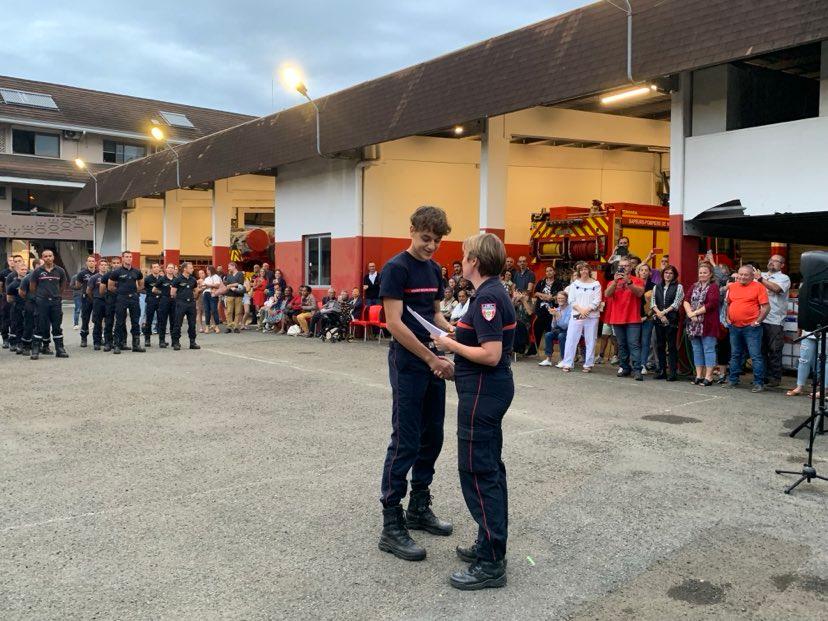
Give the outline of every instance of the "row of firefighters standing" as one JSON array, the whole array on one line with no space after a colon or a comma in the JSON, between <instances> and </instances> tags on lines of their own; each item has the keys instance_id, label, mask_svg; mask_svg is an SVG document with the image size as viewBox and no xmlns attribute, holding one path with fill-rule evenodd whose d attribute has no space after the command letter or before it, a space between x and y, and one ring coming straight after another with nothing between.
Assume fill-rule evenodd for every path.
<instances>
[{"instance_id":1,"label":"row of firefighters standing","mask_svg":"<svg viewBox=\"0 0 828 621\"><path fill-rule=\"evenodd\" d=\"M129 313L133 352L145 352L140 342L141 333L139 291L146 290L146 314L144 328L145 346L149 346L153 322L157 325L160 348L167 348L166 333L169 324L173 350L180 350L180 339L183 320L187 318L190 349L200 349L196 342L196 308L194 294L197 283L190 263L184 263L178 271L170 265L163 274L157 266L146 278L139 269L132 267L132 254L127 252L109 262L90 256L84 268L72 279L73 285L84 291L80 329L81 347L87 347L90 319L92 324L93 349L118 354L126 348L127 333L126 320ZM69 357L64 346L62 328L62 292L70 281L65 270L54 263L54 254L48 249L42 253L42 263L30 272L19 255L8 258L8 267L0 272L0 285L4 304L0 308L0 329L4 349L36 359L42 354L54 354L62 358ZM55 343L55 352L49 349L50 335Z\"/></svg>"}]
</instances>

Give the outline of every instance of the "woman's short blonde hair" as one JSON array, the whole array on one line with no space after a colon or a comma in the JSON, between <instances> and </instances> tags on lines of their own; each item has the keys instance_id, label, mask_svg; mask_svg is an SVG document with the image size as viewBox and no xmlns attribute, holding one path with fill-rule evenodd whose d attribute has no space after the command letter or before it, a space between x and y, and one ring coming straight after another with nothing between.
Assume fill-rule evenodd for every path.
<instances>
[{"instance_id":1,"label":"woman's short blonde hair","mask_svg":"<svg viewBox=\"0 0 828 621\"><path fill-rule=\"evenodd\" d=\"M504 244L496 235L489 233L482 233L472 236L466 239L463 244L463 249L469 259L478 259L478 269L481 276L491 276L500 275L505 266L506 256L506 252Z\"/></svg>"}]
</instances>

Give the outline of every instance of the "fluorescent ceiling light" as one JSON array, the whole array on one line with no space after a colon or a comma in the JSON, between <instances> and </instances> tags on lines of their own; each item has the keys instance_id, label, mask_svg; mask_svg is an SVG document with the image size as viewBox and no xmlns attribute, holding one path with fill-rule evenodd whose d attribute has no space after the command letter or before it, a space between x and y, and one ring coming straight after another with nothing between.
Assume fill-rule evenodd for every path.
<instances>
[{"instance_id":1,"label":"fluorescent ceiling light","mask_svg":"<svg viewBox=\"0 0 828 621\"><path fill-rule=\"evenodd\" d=\"M604 97L600 100L602 104L606 105L629 99L643 96L656 91L658 89L654 84L649 86L645 86L639 87Z\"/></svg>"}]
</instances>

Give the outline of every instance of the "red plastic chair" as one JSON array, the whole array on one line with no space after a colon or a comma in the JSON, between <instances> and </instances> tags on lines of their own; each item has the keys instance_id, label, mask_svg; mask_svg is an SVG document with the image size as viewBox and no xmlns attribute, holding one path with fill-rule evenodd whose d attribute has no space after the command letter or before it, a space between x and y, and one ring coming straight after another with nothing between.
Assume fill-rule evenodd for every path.
<instances>
[{"instance_id":1,"label":"red plastic chair","mask_svg":"<svg viewBox=\"0 0 828 621\"><path fill-rule=\"evenodd\" d=\"M369 310L369 325L379 328L379 333L378 342L381 342L383 337L384 331L387 327L387 324L384 320L384 306L376 306L369 309L372 310L375 308L379 309L376 314L376 318L371 315Z\"/></svg>"},{"instance_id":2,"label":"red plastic chair","mask_svg":"<svg viewBox=\"0 0 828 621\"><path fill-rule=\"evenodd\" d=\"M367 333L369 324L367 319L365 318L365 314L369 309L363 305L362 311L359 315L359 319L351 319L351 335L356 336L356 328L362 328L365 334L364 336L364 340L368 339Z\"/></svg>"}]
</instances>

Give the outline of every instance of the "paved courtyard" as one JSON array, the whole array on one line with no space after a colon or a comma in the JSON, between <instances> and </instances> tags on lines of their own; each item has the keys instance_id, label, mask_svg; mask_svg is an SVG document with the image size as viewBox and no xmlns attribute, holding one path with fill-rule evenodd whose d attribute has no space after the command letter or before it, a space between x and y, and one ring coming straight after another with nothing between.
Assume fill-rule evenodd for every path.
<instances>
[{"instance_id":1,"label":"paved courtyard","mask_svg":"<svg viewBox=\"0 0 828 621\"><path fill-rule=\"evenodd\" d=\"M606 367L591 375L565 374L523 360L514 366L518 392L505 422L505 458L510 484L509 584L505 589L474 593L455 592L447 583L448 574L460 566L453 547L470 542L476 530L462 502L456 469L455 394L450 384L445 446L434 485L435 511L456 523L452 538L415 534L429 551L424 563L407 563L379 551L378 479L390 428L390 398L383 347L376 343L331 344L255 333L205 336L201 352L160 350L117 356L77 348L78 334L68 330L69 360L42 359L35 362L0 354L0 381L5 388L0 425L0 619L272 618L355 619L672 619L677 618L828 619L828 484L803 484L791 497L781 493L787 479L773 474L776 467L798 467L804 456L804 435L791 440L786 433L807 413L807 399L659 382L620 380ZM818 468L828 472L828 436L818 441Z\"/></svg>"}]
</instances>

